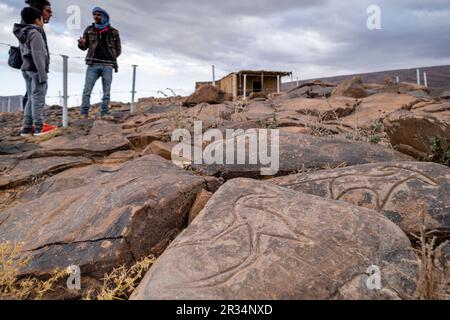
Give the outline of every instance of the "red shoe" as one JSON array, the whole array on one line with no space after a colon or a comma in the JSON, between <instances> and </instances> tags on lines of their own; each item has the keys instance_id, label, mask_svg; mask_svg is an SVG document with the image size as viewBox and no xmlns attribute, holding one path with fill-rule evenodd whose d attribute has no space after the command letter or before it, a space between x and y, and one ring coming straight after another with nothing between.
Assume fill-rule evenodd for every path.
<instances>
[{"instance_id":1,"label":"red shoe","mask_svg":"<svg viewBox=\"0 0 450 320\"><path fill-rule=\"evenodd\" d=\"M34 131L34 136L36 136L38 137L46 135L56 131L57 129L58 131L58 127L49 125L48 124L44 124L39 130L39 128L35 128Z\"/></svg>"}]
</instances>

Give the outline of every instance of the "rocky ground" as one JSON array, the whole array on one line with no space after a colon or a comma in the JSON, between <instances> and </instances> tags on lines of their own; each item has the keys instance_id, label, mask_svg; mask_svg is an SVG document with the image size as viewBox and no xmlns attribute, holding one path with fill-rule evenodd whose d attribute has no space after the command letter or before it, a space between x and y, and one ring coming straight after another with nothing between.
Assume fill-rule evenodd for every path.
<instances>
[{"instance_id":1,"label":"rocky ground","mask_svg":"<svg viewBox=\"0 0 450 320\"><path fill-rule=\"evenodd\" d=\"M76 265L81 267L83 291L98 287L105 274L122 265L131 266L145 257L159 257L132 295L131 299L390 299L449 298L448 285L450 246L450 100L431 96L427 88L408 83L379 85L363 83L360 79L349 79L336 86L318 81L305 84L281 95L253 94L249 100L232 102L225 95L210 88L189 98L143 99L138 103L136 114L129 115L129 105L113 104L110 119L97 119L98 105L89 120L82 120L77 109L70 110L70 127L44 139L26 139L19 137L22 114L0 114L0 243L21 243L19 255L28 259L20 269L16 278L49 276L56 269ZM280 171L272 177L263 176L259 165L199 165L186 158L178 166L171 161L173 130L183 128L193 131L194 121L202 121L204 129L276 129L280 130ZM367 284L370 266L377 266L381 276L381 290L370 290ZM61 124L62 108L55 106L45 110L48 123ZM64 298L73 293L63 292L55 298ZM227 141L213 142L226 145Z\"/></svg>"}]
</instances>

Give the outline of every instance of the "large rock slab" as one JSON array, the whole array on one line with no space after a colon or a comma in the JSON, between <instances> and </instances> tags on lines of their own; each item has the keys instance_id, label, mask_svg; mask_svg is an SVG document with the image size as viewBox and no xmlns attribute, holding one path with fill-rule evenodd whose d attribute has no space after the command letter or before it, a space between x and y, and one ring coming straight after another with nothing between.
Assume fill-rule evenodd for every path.
<instances>
[{"instance_id":1,"label":"large rock slab","mask_svg":"<svg viewBox=\"0 0 450 320\"><path fill-rule=\"evenodd\" d=\"M345 139L328 138L324 138L307 135L291 133L284 131L280 131L279 136L279 157L273 157L279 160L279 170L272 175L279 176L291 174L302 170L319 169L335 167L342 165L354 165L378 162L401 161L413 160L411 158L393 150L381 146L368 143L350 141ZM233 164L226 164L229 159L226 155L227 145L234 145L235 150L238 149L236 139L215 142L208 146L209 150L220 149L222 148L224 153L222 160L223 164L192 164L193 168L209 175L223 178L227 180L240 177L253 178L261 178L262 174L260 170L270 167L261 163L261 157L258 157L257 164L250 164L248 157L249 143L248 139L245 150L247 157L245 164L236 164L237 156ZM276 144L269 132L269 151ZM261 136L257 135L259 141Z\"/></svg>"},{"instance_id":2,"label":"large rock slab","mask_svg":"<svg viewBox=\"0 0 450 320\"><path fill-rule=\"evenodd\" d=\"M402 110L392 114L384 121L385 130L390 139L391 143L397 150L415 157L427 159L429 155L435 153L437 139L439 139L439 148L444 152L450 149L450 124L443 122L432 116L428 115L420 115L406 110Z\"/></svg>"},{"instance_id":3,"label":"large rock slab","mask_svg":"<svg viewBox=\"0 0 450 320\"><path fill-rule=\"evenodd\" d=\"M271 180L274 184L301 192L315 195L330 199L339 200L378 211L398 225L406 233L419 235L424 222L427 231L435 230L440 237L450 239L450 168L434 163L408 162L371 164L284 177Z\"/></svg>"},{"instance_id":4,"label":"large rock slab","mask_svg":"<svg viewBox=\"0 0 450 320\"><path fill-rule=\"evenodd\" d=\"M32 159L20 160L16 158L8 156L2 156L0 159L0 189L14 188L15 187L32 182L33 179L38 179L43 176L48 175L52 175L74 167L84 167L92 163L89 159L82 157L52 157Z\"/></svg>"},{"instance_id":5,"label":"large rock slab","mask_svg":"<svg viewBox=\"0 0 450 320\"><path fill-rule=\"evenodd\" d=\"M289 92L280 98L283 99L290 99L302 97L307 98L330 97L335 87L335 84L330 84L320 81L314 81L312 82L308 82L301 85L289 91Z\"/></svg>"},{"instance_id":6,"label":"large rock slab","mask_svg":"<svg viewBox=\"0 0 450 320\"><path fill-rule=\"evenodd\" d=\"M216 193L190 227L178 237L156 263L133 294L132 299L223 300L350 299L405 299L414 297L418 272L417 259L412 250L410 241L397 226L381 215L374 211L308 195L254 180L237 179L227 183ZM379 266L382 278L382 290L370 291L367 286L368 268L374 265Z\"/></svg>"},{"instance_id":7,"label":"large rock slab","mask_svg":"<svg viewBox=\"0 0 450 320\"><path fill-rule=\"evenodd\" d=\"M68 171L60 181L57 176L53 177L53 183L62 186L63 191L54 188L38 195L36 199L0 212L0 242L24 242L23 253L30 257L30 263L22 270L22 274L44 275L56 268L65 268L71 265L79 265L84 275L99 279L115 267L132 263L145 256L160 253L174 237L187 224L189 211L199 192L208 188L208 180L178 168L168 161L156 156L146 156L126 164L120 169L107 171L96 168L100 173L95 176L95 171L90 168L84 168L84 177L72 175L75 181L70 186L63 182L68 179ZM88 179L87 174L94 175Z\"/></svg>"},{"instance_id":8,"label":"large rock slab","mask_svg":"<svg viewBox=\"0 0 450 320\"><path fill-rule=\"evenodd\" d=\"M349 115L353 113L358 105L360 103L354 99L345 97L334 97L329 99L312 99L300 98L285 100L280 100L280 105L276 111L282 115L294 112L303 115L310 115L318 117L322 120L335 120Z\"/></svg>"},{"instance_id":9,"label":"large rock slab","mask_svg":"<svg viewBox=\"0 0 450 320\"><path fill-rule=\"evenodd\" d=\"M46 155L77 156L82 155L91 157L98 156L106 156L118 151L130 149L132 144L124 137L120 131L120 126L113 123L101 121L95 123L87 136L71 135L64 135L42 143L41 144L42 149L36 151L36 157L39 156Z\"/></svg>"},{"instance_id":10,"label":"large rock slab","mask_svg":"<svg viewBox=\"0 0 450 320\"><path fill-rule=\"evenodd\" d=\"M416 98L405 94L381 93L366 97L357 108L355 113L342 119L342 124L354 128L373 129L374 123L383 119L393 112L403 109L409 109L416 103L421 102Z\"/></svg>"}]
</instances>

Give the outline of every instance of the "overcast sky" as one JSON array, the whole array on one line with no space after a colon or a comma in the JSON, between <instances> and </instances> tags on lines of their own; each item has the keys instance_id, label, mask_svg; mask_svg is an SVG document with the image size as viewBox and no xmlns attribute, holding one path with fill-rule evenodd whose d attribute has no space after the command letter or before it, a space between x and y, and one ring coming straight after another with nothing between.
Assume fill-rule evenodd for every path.
<instances>
[{"instance_id":1,"label":"overcast sky","mask_svg":"<svg viewBox=\"0 0 450 320\"><path fill-rule=\"evenodd\" d=\"M137 0L79 1L54 0L52 4L55 16L47 27L50 51L76 57L85 56L77 47L77 39L92 19L91 10L94 6L100 6L110 12L112 25L121 31L124 51L120 61L120 72L115 75L113 100L129 101L129 92L131 88L131 64L139 64L137 88L140 96L155 96L157 91L170 87L180 94L186 94L193 89L195 81L211 80L211 64L218 66L218 78L239 69L260 69L294 71L294 77L305 79L371 71L450 64L450 8L448 0L391 0L387 1L346 0L229 0L225 1L203 0L171 0L159 1ZM0 42L17 43L11 32L13 23L18 21L23 1L0 0ZM5 66L8 48L0 45L0 95L20 94L25 90L21 74ZM85 67L82 59L70 58L70 86L71 104L77 104L82 90ZM52 56L49 96L56 96L61 88L61 59L57 56ZM81 8L81 30L72 30L67 27L67 8L74 4ZM371 5L378 5L381 9L381 30L369 30L367 26L368 15L367 8ZM99 94L95 93L94 100L98 100ZM54 103L57 99L51 98L49 102Z\"/></svg>"}]
</instances>

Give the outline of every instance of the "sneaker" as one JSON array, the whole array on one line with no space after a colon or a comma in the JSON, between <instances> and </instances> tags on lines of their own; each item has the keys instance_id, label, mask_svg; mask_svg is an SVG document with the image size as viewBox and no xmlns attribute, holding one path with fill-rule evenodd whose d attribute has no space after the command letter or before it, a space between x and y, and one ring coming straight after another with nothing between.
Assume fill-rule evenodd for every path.
<instances>
[{"instance_id":1,"label":"sneaker","mask_svg":"<svg viewBox=\"0 0 450 320\"><path fill-rule=\"evenodd\" d=\"M31 128L23 128L22 127L20 136L23 137L29 137L33 136L33 129Z\"/></svg>"},{"instance_id":2,"label":"sneaker","mask_svg":"<svg viewBox=\"0 0 450 320\"><path fill-rule=\"evenodd\" d=\"M58 130L58 127L54 126L51 126L47 124L45 124L40 128L35 128L34 132L34 136L41 137L54 132Z\"/></svg>"}]
</instances>

